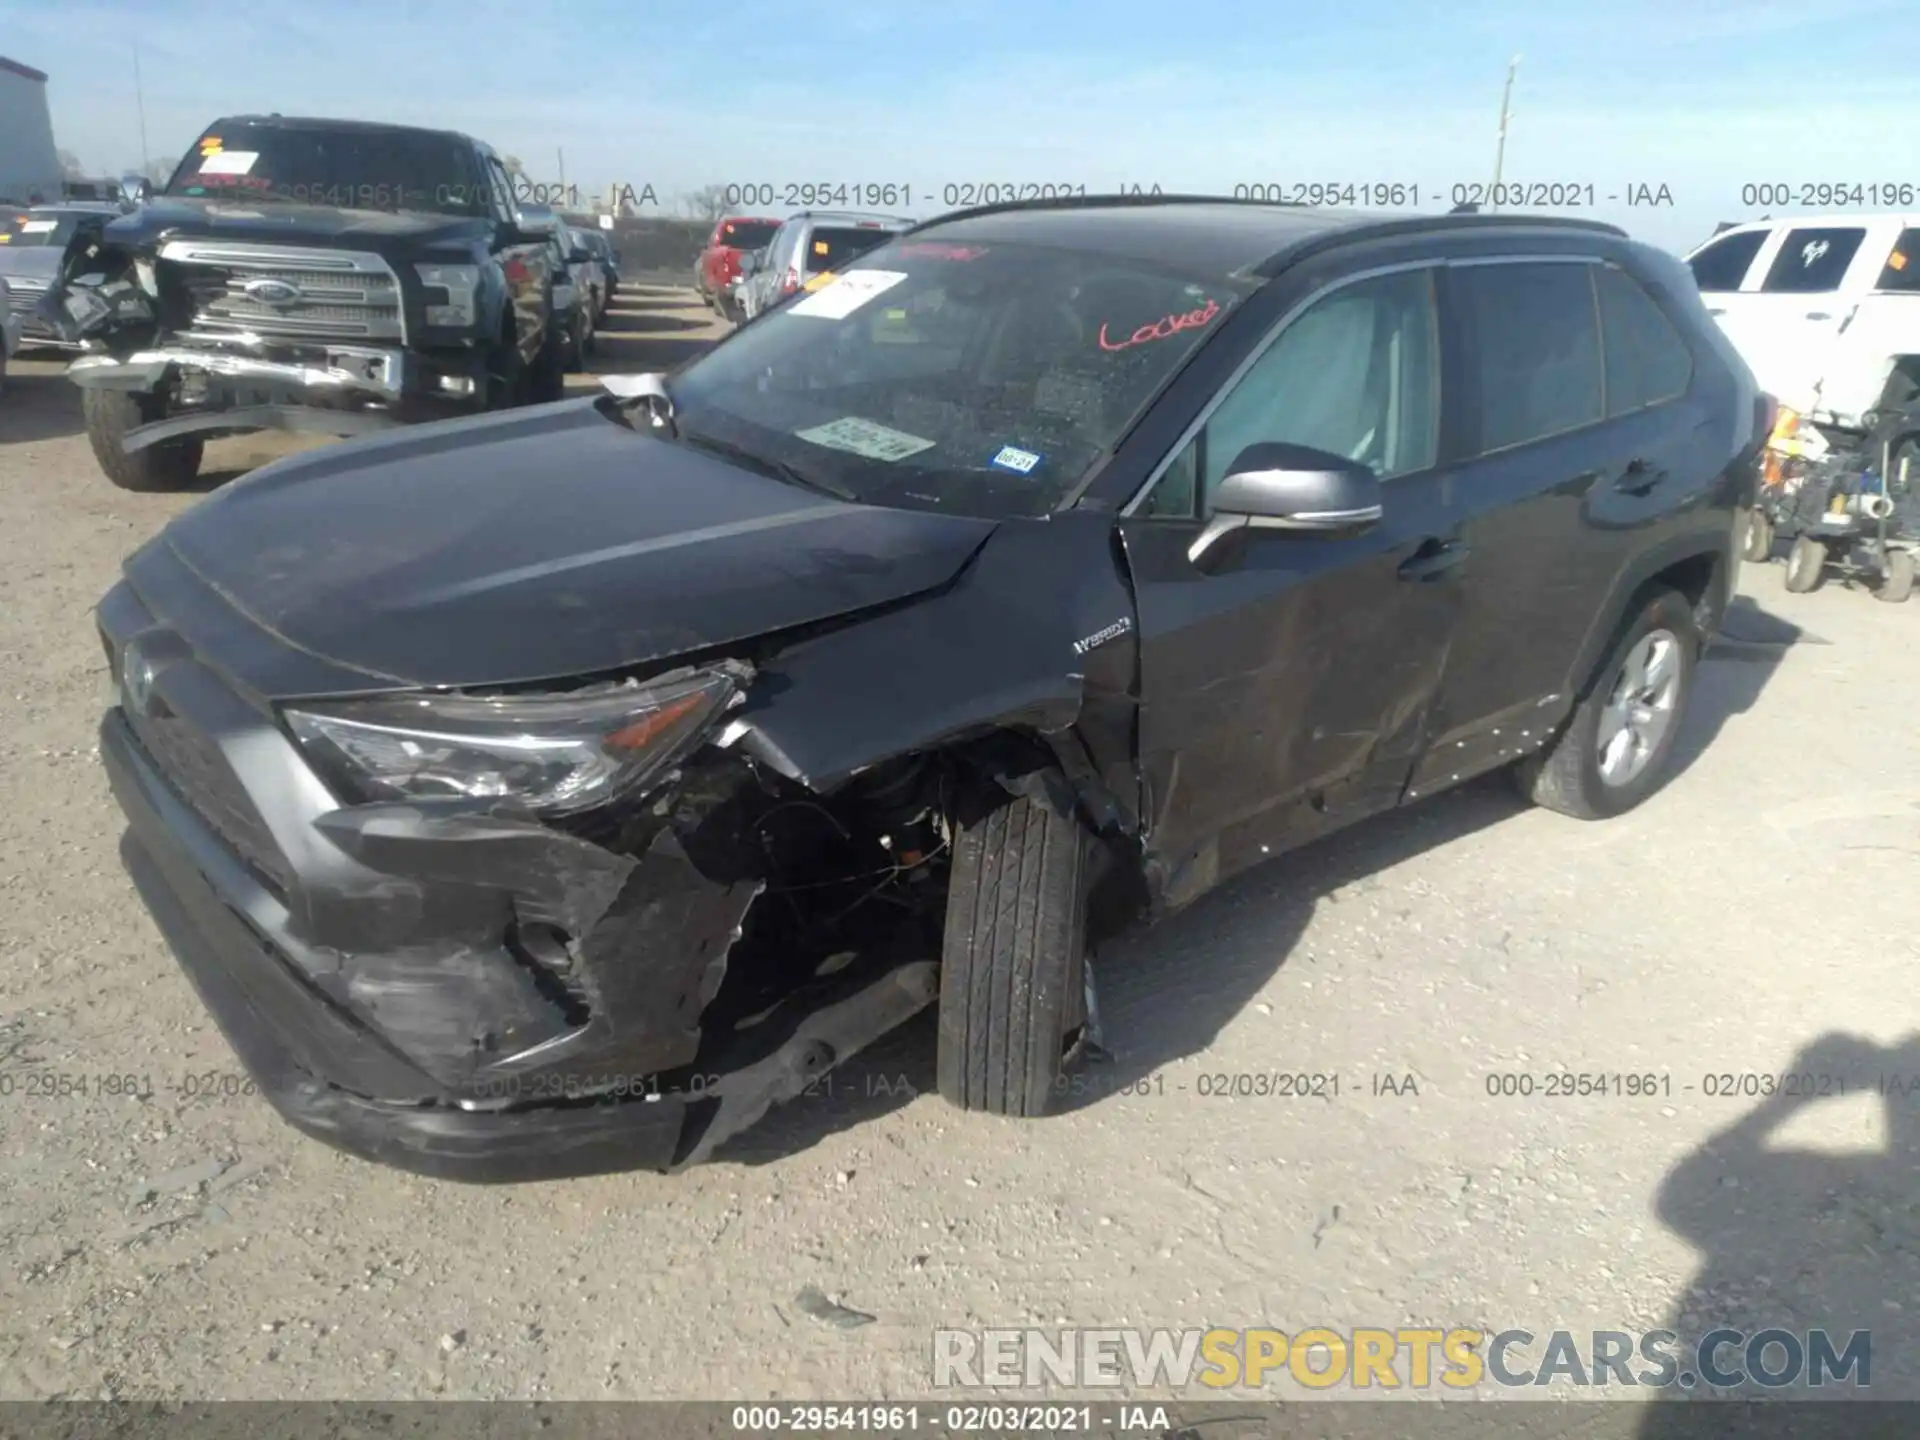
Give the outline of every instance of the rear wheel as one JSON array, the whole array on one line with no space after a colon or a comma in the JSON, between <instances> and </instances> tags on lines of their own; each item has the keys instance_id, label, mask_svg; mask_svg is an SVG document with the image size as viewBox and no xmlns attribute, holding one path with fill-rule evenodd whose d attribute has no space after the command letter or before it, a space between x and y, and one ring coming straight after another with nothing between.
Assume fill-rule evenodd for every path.
<instances>
[{"instance_id":1,"label":"rear wheel","mask_svg":"<svg viewBox=\"0 0 1920 1440\"><path fill-rule=\"evenodd\" d=\"M1015 1116L1039 1116L1052 1105L1082 1032L1091 841L1079 820L1023 795L1001 805L976 823L957 828L946 914L939 1008L937 1075L941 1095L961 1108Z\"/></svg>"},{"instance_id":2,"label":"rear wheel","mask_svg":"<svg viewBox=\"0 0 1920 1440\"><path fill-rule=\"evenodd\" d=\"M1764 511L1756 507L1747 512L1747 521L1742 548L1743 558L1749 562L1762 563L1771 557L1775 535L1774 527Z\"/></svg>"},{"instance_id":3,"label":"rear wheel","mask_svg":"<svg viewBox=\"0 0 1920 1440\"><path fill-rule=\"evenodd\" d=\"M1701 642L1692 604L1673 590L1653 592L1624 626L1581 697L1564 729L1543 751L1524 762L1514 772L1523 794L1540 806L1580 819L1607 819L1639 805L1664 782L1692 684Z\"/></svg>"},{"instance_id":4,"label":"rear wheel","mask_svg":"<svg viewBox=\"0 0 1920 1440\"><path fill-rule=\"evenodd\" d=\"M164 398L121 391L86 389L82 397L83 419L89 443L102 470L116 487L135 492L166 492L190 487L198 473L205 443L200 436L180 437L130 452L126 447L127 431L165 418Z\"/></svg>"},{"instance_id":5,"label":"rear wheel","mask_svg":"<svg viewBox=\"0 0 1920 1440\"><path fill-rule=\"evenodd\" d=\"M1882 576L1874 591L1876 598L1889 603L1903 603L1909 599L1914 589L1916 574L1916 563L1914 553L1903 550L1891 550L1886 553Z\"/></svg>"},{"instance_id":6,"label":"rear wheel","mask_svg":"<svg viewBox=\"0 0 1920 1440\"><path fill-rule=\"evenodd\" d=\"M1822 581L1827 558L1825 546L1810 536L1802 535L1795 539L1789 551L1785 579L1785 589L1792 593L1809 593L1818 588Z\"/></svg>"}]
</instances>

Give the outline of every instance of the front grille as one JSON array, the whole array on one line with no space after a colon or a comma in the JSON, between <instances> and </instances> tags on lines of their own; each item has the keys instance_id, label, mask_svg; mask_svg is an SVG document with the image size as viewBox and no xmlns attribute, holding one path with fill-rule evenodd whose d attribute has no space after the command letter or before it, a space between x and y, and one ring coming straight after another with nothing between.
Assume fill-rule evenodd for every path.
<instances>
[{"instance_id":1,"label":"front grille","mask_svg":"<svg viewBox=\"0 0 1920 1440\"><path fill-rule=\"evenodd\" d=\"M5 276L4 280L9 290L9 308L12 313L31 316L34 312L40 298L49 287L49 282L37 278Z\"/></svg>"},{"instance_id":2,"label":"front grille","mask_svg":"<svg viewBox=\"0 0 1920 1440\"><path fill-rule=\"evenodd\" d=\"M296 338L405 341L405 325L399 279L379 255L362 252L265 247L177 240L162 247L161 258L177 264L194 308L193 330L213 334L250 334ZM269 303L257 291L273 289L275 285L292 287L299 295L288 302Z\"/></svg>"},{"instance_id":3,"label":"front grille","mask_svg":"<svg viewBox=\"0 0 1920 1440\"><path fill-rule=\"evenodd\" d=\"M128 715L140 743L178 796L210 826L242 861L284 899L292 883L290 871L263 819L233 776L212 738L156 701L146 713Z\"/></svg>"}]
</instances>

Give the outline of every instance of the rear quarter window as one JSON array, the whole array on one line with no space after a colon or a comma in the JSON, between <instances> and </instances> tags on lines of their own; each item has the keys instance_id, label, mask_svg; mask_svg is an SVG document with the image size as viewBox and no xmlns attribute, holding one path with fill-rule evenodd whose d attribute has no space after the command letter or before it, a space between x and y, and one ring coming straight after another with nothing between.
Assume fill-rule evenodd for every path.
<instances>
[{"instance_id":1,"label":"rear quarter window","mask_svg":"<svg viewBox=\"0 0 1920 1440\"><path fill-rule=\"evenodd\" d=\"M1595 267L1603 341L1608 415L1621 416L1677 397L1685 392L1692 378L1692 357L1682 336L1645 289L1632 276L1610 266Z\"/></svg>"}]
</instances>

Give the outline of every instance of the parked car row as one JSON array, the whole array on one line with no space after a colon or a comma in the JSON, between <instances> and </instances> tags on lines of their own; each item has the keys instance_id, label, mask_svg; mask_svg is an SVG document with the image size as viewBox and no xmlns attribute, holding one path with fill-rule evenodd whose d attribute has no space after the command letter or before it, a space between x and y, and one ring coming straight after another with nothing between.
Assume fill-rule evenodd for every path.
<instances>
[{"instance_id":1,"label":"parked car row","mask_svg":"<svg viewBox=\"0 0 1920 1440\"><path fill-rule=\"evenodd\" d=\"M733 217L719 222L696 264L696 287L722 318L741 323L750 321L790 298L825 286L844 266L917 223L910 218L851 211L802 211L777 223L754 217Z\"/></svg>"}]
</instances>

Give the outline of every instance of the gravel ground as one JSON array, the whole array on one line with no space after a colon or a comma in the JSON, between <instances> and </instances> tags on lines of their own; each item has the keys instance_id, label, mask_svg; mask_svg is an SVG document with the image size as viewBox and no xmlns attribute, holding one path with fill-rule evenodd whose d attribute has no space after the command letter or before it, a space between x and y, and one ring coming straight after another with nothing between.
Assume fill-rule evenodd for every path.
<instances>
[{"instance_id":1,"label":"gravel ground","mask_svg":"<svg viewBox=\"0 0 1920 1440\"><path fill-rule=\"evenodd\" d=\"M237 1066L134 897L115 856L120 826L92 748L105 671L89 612L124 556L193 498L121 494L96 471L58 365L20 362L0 412L0 1054L0 1397L252 1399L898 1397L930 1393L932 1328L1040 1325L1642 1329L1666 1324L1873 1330L1876 1393L1918 1395L1914 1101L1857 1092L1880 1071L1920 1078L1920 1037L1908 986L1920 955L1920 672L1912 659L1920 613L1838 588L1788 597L1775 567L1746 567L1739 635L1703 667L1676 782L1632 817L1593 826L1522 808L1494 781L1375 822L1250 875L1101 959L1113 1067L1078 1109L1029 1124L959 1114L931 1095L931 1031L923 1018L693 1171L504 1189L463 1188L379 1169L300 1138L255 1097L222 1095ZM605 365L652 368L706 342L713 325L684 292L635 287L603 337ZM1555 1070L1663 1076L1661 1095L1490 1096L1488 1077ZM1806 1105L1713 1095L1709 1076L1844 1072L1857 1093ZM1337 1098L1309 1100L1207 1093L1274 1070L1339 1077ZM238 472L286 448L231 440L210 451L208 470ZM795 1301L809 1286L875 1319L852 1328L823 1322ZM146 1099L109 1093L117 1075L149 1077Z\"/></svg>"}]
</instances>

